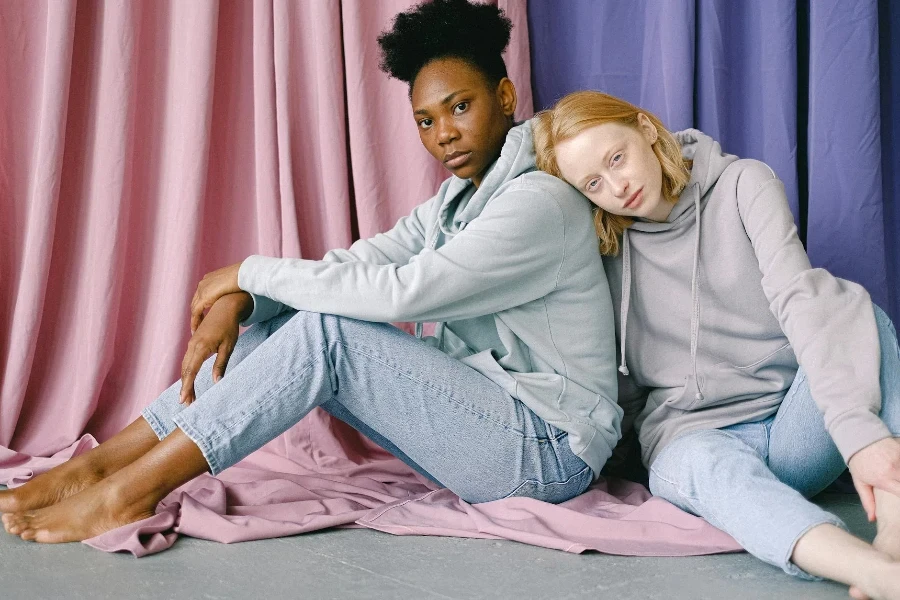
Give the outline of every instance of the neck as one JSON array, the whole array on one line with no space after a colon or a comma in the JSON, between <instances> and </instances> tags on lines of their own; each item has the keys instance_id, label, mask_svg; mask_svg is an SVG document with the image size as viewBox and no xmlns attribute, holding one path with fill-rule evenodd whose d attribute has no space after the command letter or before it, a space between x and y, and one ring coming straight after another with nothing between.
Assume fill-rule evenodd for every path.
<instances>
[{"instance_id":1,"label":"neck","mask_svg":"<svg viewBox=\"0 0 900 600\"><path fill-rule=\"evenodd\" d=\"M653 213L648 215L648 219L657 222L666 222L674 207L674 203L665 200L657 206Z\"/></svg>"}]
</instances>

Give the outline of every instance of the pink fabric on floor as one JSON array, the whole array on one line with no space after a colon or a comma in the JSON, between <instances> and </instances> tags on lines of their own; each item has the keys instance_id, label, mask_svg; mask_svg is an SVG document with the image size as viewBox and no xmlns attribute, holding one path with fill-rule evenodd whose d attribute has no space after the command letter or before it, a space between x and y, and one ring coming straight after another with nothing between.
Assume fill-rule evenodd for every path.
<instances>
[{"instance_id":1,"label":"pink fabric on floor","mask_svg":"<svg viewBox=\"0 0 900 600\"><path fill-rule=\"evenodd\" d=\"M375 39L394 15L418 0L345 0L338 2L175 0L0 0L0 116L0 234L0 483L17 485L92 446L116 433L177 376L189 332L189 301L202 274L254 254L312 258L353 241L353 209L362 236L382 231L434 192L447 174L418 142L405 86L379 72ZM392 532L504 537L572 551L595 547L608 552L698 554L736 549L713 528L627 486L593 492L560 508L518 499L471 507L445 491L436 491L399 461L318 410L219 479L203 476L167 497L156 516L89 541L98 548L145 554L168 548L180 533L227 542L290 534L334 526L365 526ZM496 0L515 24L506 63L519 92L518 119L532 115L526 0Z\"/></svg>"},{"instance_id":2,"label":"pink fabric on floor","mask_svg":"<svg viewBox=\"0 0 900 600\"><path fill-rule=\"evenodd\" d=\"M429 535L512 540L533 545L579 553L588 550L635 556L678 556L740 551L734 539L704 521L652 496L639 484L618 480L601 481L579 497L557 506L526 498L515 498L477 505L467 504L447 489L438 489L402 463L318 409L312 413L293 430L306 443L296 443L293 459L287 459L272 448L257 453L214 478L205 474L165 497L154 516L83 542L106 552L127 551L138 557L168 549L180 534L226 543L293 535L330 527L364 527L398 535ZM86 436L50 459L33 459L14 453L0 454L0 481L15 485L97 445L91 436Z\"/></svg>"}]
</instances>

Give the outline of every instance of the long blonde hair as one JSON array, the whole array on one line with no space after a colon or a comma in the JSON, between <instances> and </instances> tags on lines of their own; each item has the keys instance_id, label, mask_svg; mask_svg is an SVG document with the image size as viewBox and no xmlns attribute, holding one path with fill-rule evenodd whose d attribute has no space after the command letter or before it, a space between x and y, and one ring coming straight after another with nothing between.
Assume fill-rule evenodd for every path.
<instances>
[{"instance_id":1,"label":"long blonde hair","mask_svg":"<svg viewBox=\"0 0 900 600\"><path fill-rule=\"evenodd\" d=\"M655 115L614 96L594 91L580 91L569 94L558 101L554 107L537 113L533 121L533 132L537 168L562 179L556 156L556 145L577 135L588 128L611 122L619 123L638 129L638 114L644 114L656 128L658 135L651 148L662 166L662 192L665 199L674 204L690 179L691 162L683 159L680 146L674 137ZM634 222L630 218L609 213L599 208L594 209L594 219L601 255L618 255L621 234Z\"/></svg>"}]
</instances>

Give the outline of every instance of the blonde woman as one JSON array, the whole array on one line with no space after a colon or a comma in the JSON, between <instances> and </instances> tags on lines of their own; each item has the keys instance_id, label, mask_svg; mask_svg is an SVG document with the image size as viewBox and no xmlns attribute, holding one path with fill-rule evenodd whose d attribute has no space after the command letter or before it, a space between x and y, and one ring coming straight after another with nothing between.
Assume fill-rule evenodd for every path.
<instances>
[{"instance_id":1,"label":"blonde woman","mask_svg":"<svg viewBox=\"0 0 900 600\"><path fill-rule=\"evenodd\" d=\"M797 234L781 181L766 164L724 153L717 142L696 129L671 134L655 116L620 99L587 90L571 94L533 120L537 167L569 182L595 204L595 223L617 313L616 331L620 350L620 403L634 419L653 493L725 530L755 556L801 578L825 577L850 585L853 597L900 598L900 413L900 353L893 325L861 286L812 267ZM848 533L840 520L807 500L831 483L848 465L870 519L878 519L878 534L872 546Z\"/></svg>"}]
</instances>

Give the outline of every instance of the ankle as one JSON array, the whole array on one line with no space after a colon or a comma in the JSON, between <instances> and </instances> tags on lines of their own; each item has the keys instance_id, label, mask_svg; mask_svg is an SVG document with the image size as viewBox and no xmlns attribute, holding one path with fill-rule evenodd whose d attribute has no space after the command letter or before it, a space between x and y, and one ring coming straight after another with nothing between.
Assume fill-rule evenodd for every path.
<instances>
[{"instance_id":1,"label":"ankle","mask_svg":"<svg viewBox=\"0 0 900 600\"><path fill-rule=\"evenodd\" d=\"M876 522L877 531L880 536L883 533L891 533L900 536L900 519L897 518L897 515L891 515L891 518L884 517L880 517Z\"/></svg>"},{"instance_id":2,"label":"ankle","mask_svg":"<svg viewBox=\"0 0 900 600\"><path fill-rule=\"evenodd\" d=\"M870 590L873 589L880 589L885 581L896 578L900 569L900 563L896 562L891 556L886 553L876 550L878 556L869 562L860 572L858 583L859 587Z\"/></svg>"},{"instance_id":3,"label":"ankle","mask_svg":"<svg viewBox=\"0 0 900 600\"><path fill-rule=\"evenodd\" d=\"M98 481L106 478L112 472L104 460L95 456L91 456L92 452L83 456L83 462L81 470L85 477Z\"/></svg>"}]
</instances>

